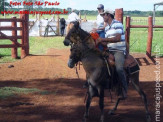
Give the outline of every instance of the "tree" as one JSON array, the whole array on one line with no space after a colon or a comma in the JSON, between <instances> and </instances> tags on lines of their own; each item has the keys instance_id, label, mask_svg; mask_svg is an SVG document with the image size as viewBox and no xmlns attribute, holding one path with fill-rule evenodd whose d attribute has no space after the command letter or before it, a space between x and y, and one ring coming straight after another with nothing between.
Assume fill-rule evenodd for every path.
<instances>
[{"instance_id":1,"label":"tree","mask_svg":"<svg viewBox=\"0 0 163 122\"><path fill-rule=\"evenodd\" d=\"M10 7L11 7L9 3L7 2L5 1L7 0L1 0L0 3L0 14L2 10L3 11L9 8Z\"/></svg>"}]
</instances>

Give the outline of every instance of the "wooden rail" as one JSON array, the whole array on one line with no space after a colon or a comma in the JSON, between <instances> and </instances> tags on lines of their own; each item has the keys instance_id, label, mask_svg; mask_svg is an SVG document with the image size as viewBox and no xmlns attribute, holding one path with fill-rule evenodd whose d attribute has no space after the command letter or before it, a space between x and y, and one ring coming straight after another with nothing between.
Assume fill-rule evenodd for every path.
<instances>
[{"instance_id":1,"label":"wooden rail","mask_svg":"<svg viewBox=\"0 0 163 122\"><path fill-rule=\"evenodd\" d=\"M18 58L18 57L17 53L18 55L17 48L20 47L21 49L21 58L22 58L26 57L29 53L29 28L28 30L29 15L27 14L20 14L20 18L12 17L14 18L4 19L0 19L0 22L11 22L11 26L1 26L0 24L0 39L7 39L12 41L12 44L8 44L8 45L6 44L0 45L0 48L12 48L11 53L12 58ZM7 35L2 32L3 31L10 31L12 32L12 36ZM17 27L17 22L20 22L20 27ZM20 31L20 35L18 37L17 32L18 31ZM18 41L16 40L21 39L21 43L16 42ZM29 11L27 10L20 10L23 11Z\"/></svg>"},{"instance_id":2,"label":"wooden rail","mask_svg":"<svg viewBox=\"0 0 163 122\"><path fill-rule=\"evenodd\" d=\"M149 57L151 57L152 47L153 31L153 28L163 28L163 25L153 25L153 17L151 16L148 17L148 25L131 25L131 19L128 15L126 18L126 32L125 36L127 44L128 45L129 45L130 35L130 28L148 28L148 36L147 40L146 55ZM127 49L129 53L129 46L127 46Z\"/></svg>"}]
</instances>

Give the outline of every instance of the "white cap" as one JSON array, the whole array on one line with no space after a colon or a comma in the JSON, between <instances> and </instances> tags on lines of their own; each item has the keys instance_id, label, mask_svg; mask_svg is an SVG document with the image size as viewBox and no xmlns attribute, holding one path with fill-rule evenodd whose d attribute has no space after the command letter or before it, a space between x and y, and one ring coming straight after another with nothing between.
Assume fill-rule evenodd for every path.
<instances>
[{"instance_id":1,"label":"white cap","mask_svg":"<svg viewBox=\"0 0 163 122\"><path fill-rule=\"evenodd\" d=\"M110 9L105 9L107 10L103 10L105 11L99 14L102 15L106 13L108 13L114 15L114 11Z\"/></svg>"}]
</instances>

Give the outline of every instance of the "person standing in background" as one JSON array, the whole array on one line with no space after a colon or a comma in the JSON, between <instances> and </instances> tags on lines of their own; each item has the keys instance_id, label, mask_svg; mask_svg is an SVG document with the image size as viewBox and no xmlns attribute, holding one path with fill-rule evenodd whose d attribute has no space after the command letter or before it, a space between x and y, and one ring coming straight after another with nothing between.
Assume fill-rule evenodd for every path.
<instances>
[{"instance_id":1,"label":"person standing in background","mask_svg":"<svg viewBox=\"0 0 163 122\"><path fill-rule=\"evenodd\" d=\"M97 28L93 28L93 32L97 32L101 38L105 38L105 31L104 31L106 26L106 22L105 24L103 17L99 14L104 12L104 5L103 4L99 4L97 8L98 10L98 15L96 20L97 26ZM100 44L99 43L98 48L101 50L103 50L103 46Z\"/></svg>"},{"instance_id":2,"label":"person standing in background","mask_svg":"<svg viewBox=\"0 0 163 122\"><path fill-rule=\"evenodd\" d=\"M68 22L71 23L75 22L80 20L79 16L76 14L74 9L72 9L70 14L68 16Z\"/></svg>"},{"instance_id":3,"label":"person standing in background","mask_svg":"<svg viewBox=\"0 0 163 122\"><path fill-rule=\"evenodd\" d=\"M47 36L48 36L49 26L49 22L48 18L45 18L45 23L44 21L45 25L45 30L44 37Z\"/></svg>"},{"instance_id":4,"label":"person standing in background","mask_svg":"<svg viewBox=\"0 0 163 122\"><path fill-rule=\"evenodd\" d=\"M64 18L61 18L60 20L60 24L61 36L65 35L64 34L65 26L66 26L66 22Z\"/></svg>"},{"instance_id":5,"label":"person standing in background","mask_svg":"<svg viewBox=\"0 0 163 122\"><path fill-rule=\"evenodd\" d=\"M69 31L71 27L72 29L72 27L74 24L73 23L77 21L80 21L80 19L78 15L76 14L74 9L72 9L70 14L68 16L68 23L69 23L66 29L66 35Z\"/></svg>"}]
</instances>

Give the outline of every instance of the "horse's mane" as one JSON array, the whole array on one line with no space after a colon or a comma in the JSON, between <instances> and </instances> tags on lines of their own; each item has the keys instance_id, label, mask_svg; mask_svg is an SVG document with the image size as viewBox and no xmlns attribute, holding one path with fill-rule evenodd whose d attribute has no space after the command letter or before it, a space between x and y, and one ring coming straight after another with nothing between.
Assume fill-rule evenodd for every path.
<instances>
[{"instance_id":1,"label":"horse's mane","mask_svg":"<svg viewBox=\"0 0 163 122\"><path fill-rule=\"evenodd\" d=\"M84 40L85 38L86 37L90 36L90 33L89 33L81 28L82 27L79 27L81 38L81 40L86 41Z\"/></svg>"},{"instance_id":2,"label":"horse's mane","mask_svg":"<svg viewBox=\"0 0 163 122\"><path fill-rule=\"evenodd\" d=\"M89 52L90 52L97 55L98 56L102 58L104 57L104 56L103 52L99 50L99 49L94 46L93 48L89 48L89 45L85 43L86 44L82 43L82 47L83 49L81 50L88 52L85 50L89 50Z\"/></svg>"},{"instance_id":3,"label":"horse's mane","mask_svg":"<svg viewBox=\"0 0 163 122\"><path fill-rule=\"evenodd\" d=\"M95 43L93 37L92 39L91 34L84 30L79 26L76 27L75 25L78 23L74 23L74 25L69 31L68 35L66 36L68 36L73 32L77 30L75 29L79 29L79 32L80 38L82 41L83 46L85 46L85 48L89 48L91 52L95 53L96 54L101 57L103 56L102 50L101 52L98 48L95 47Z\"/></svg>"},{"instance_id":4,"label":"horse's mane","mask_svg":"<svg viewBox=\"0 0 163 122\"><path fill-rule=\"evenodd\" d=\"M86 36L87 38L88 36L91 37L90 33L89 33L81 28L79 26L80 32L80 34L83 34L81 36L85 37L82 39L83 38L81 38L84 43L87 44L89 43L86 43L86 40L84 40ZM99 49L94 46L94 48L91 48L91 52L95 53L96 54L101 57L103 57L104 56L103 52L99 50ZM89 41L90 43L92 42L90 41ZM92 39L93 39L93 38L92 37Z\"/></svg>"}]
</instances>

